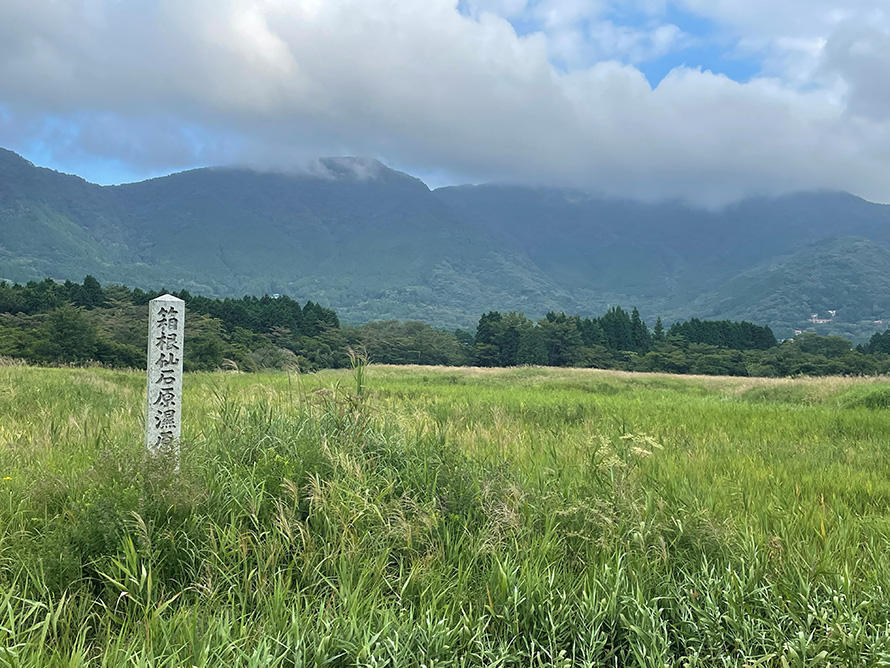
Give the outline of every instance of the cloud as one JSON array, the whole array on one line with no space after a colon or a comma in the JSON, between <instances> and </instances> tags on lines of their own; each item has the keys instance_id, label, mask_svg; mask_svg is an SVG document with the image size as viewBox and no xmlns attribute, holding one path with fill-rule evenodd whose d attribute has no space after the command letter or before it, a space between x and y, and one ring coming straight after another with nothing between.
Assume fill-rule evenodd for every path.
<instances>
[{"instance_id":1,"label":"cloud","mask_svg":"<svg viewBox=\"0 0 890 668\"><path fill-rule=\"evenodd\" d=\"M467 0L466 6L469 14L472 16L477 17L484 13L491 13L503 18L508 18L519 17L526 13L527 7L527 0Z\"/></svg>"},{"instance_id":2,"label":"cloud","mask_svg":"<svg viewBox=\"0 0 890 668\"><path fill-rule=\"evenodd\" d=\"M825 45L822 62L825 73L838 76L847 93L847 106L849 113L866 117L878 121L890 121L890 32L871 27L848 24L835 31Z\"/></svg>"},{"instance_id":3,"label":"cloud","mask_svg":"<svg viewBox=\"0 0 890 668\"><path fill-rule=\"evenodd\" d=\"M89 156L121 161L129 170L149 173L201 164L244 164L281 169L306 164L319 155L366 155L405 169L424 169L472 181L492 180L581 187L612 195L652 198L677 197L712 205L749 195L815 188L842 188L878 201L890 201L890 176L884 168L890 146L886 71L890 45L868 11L879 3L855 2L840 20L827 0L772 2L775 22L757 16L755 8L767 1L685 0L683 5L737 34L740 47L773 59L770 74L742 84L695 66L675 69L653 89L635 64L681 48L690 37L667 19L665 2L636 2L644 18L635 24L618 23L608 2L475 0L461 13L455 0L392 3L388 0L85 0L74 2L0 0L0 144L14 148L42 143L53 148L55 161L69 165ZM518 32L510 21L533 21L534 29Z\"/></svg>"},{"instance_id":4,"label":"cloud","mask_svg":"<svg viewBox=\"0 0 890 668\"><path fill-rule=\"evenodd\" d=\"M687 35L674 24L664 24L642 29L629 26L617 25L610 20L603 20L590 29L590 39L585 41L587 49L599 55L598 60L608 60L612 59L635 63L640 63L655 59L673 51L682 49L684 45L692 43L692 38Z\"/></svg>"},{"instance_id":5,"label":"cloud","mask_svg":"<svg viewBox=\"0 0 890 668\"><path fill-rule=\"evenodd\" d=\"M890 30L890 14L883 0L847 0L843 3L830 0L677 0L679 5L689 11L707 18L728 29L738 37L740 52L760 54L764 59L765 72L782 77L788 84L800 87L808 87L817 82L825 44L834 33L845 26L868 26L881 30Z\"/></svg>"}]
</instances>

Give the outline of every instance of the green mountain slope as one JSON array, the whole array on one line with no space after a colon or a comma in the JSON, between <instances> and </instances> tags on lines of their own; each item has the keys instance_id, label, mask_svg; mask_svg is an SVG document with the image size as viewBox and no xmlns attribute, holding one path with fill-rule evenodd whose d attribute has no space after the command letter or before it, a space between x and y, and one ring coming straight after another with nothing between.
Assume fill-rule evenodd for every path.
<instances>
[{"instance_id":1,"label":"green mountain slope","mask_svg":"<svg viewBox=\"0 0 890 668\"><path fill-rule=\"evenodd\" d=\"M184 289L208 295L283 293L332 305L346 321L379 318L419 318L450 325L471 326L479 312L490 308L521 309L537 313L561 306L562 289L526 258L496 246L491 239L464 223L419 180L375 162L347 159L320 160L317 174L279 174L230 169L199 169L135 184L101 188L74 177L40 169L7 151L0 155L0 277L21 281L46 276L76 278L90 272L103 281Z\"/></svg>"},{"instance_id":2,"label":"green mountain slope","mask_svg":"<svg viewBox=\"0 0 890 668\"><path fill-rule=\"evenodd\" d=\"M745 318L793 330L812 312L837 309L836 321L860 326L860 320L884 316L890 242L890 208L841 193L804 193L777 198L750 199L718 211L696 210L675 202L652 204L595 197L578 191L502 186L462 186L431 191L421 181L374 161L349 158L321 159L310 174L264 173L242 169L198 169L134 184L106 188L35 166L11 152L0 150L0 278L22 281L46 277L81 279L88 272L101 280L154 288L185 289L213 296L285 293L335 308L346 322L385 318L422 319L441 326L472 326L484 310L520 310L534 317L555 309L597 315L610 305L638 306L643 316Z\"/></svg>"},{"instance_id":3,"label":"green mountain slope","mask_svg":"<svg viewBox=\"0 0 890 668\"><path fill-rule=\"evenodd\" d=\"M858 340L879 329L885 329L890 323L890 250L860 236L821 241L792 255L745 272L727 282L714 292L703 295L686 308L712 319L737 318L771 323L779 336L789 336L796 330L813 331L824 335L835 334ZM812 314L830 322L810 322Z\"/></svg>"},{"instance_id":4,"label":"green mountain slope","mask_svg":"<svg viewBox=\"0 0 890 668\"><path fill-rule=\"evenodd\" d=\"M890 207L873 204L844 193L805 193L776 198L756 198L716 211L695 210L676 203L653 204L597 198L570 191L493 186L462 187L438 189L435 193L480 230L486 230L530 257L542 269L573 289L587 289L631 295L657 306L683 303L770 258L785 256L821 240L843 236L859 236L890 246Z\"/></svg>"},{"instance_id":5,"label":"green mountain slope","mask_svg":"<svg viewBox=\"0 0 890 668\"><path fill-rule=\"evenodd\" d=\"M496 236L500 242L526 255L573 294L600 310L610 303L636 304L648 318L660 314L670 320L694 316L752 320L777 326L788 335L805 325L812 312L838 311L831 326L819 325L818 331L843 331L859 339L885 324L872 322L890 317L890 311L882 306L890 297L890 252L890 207L871 203L846 193L801 193L775 198L753 198L717 211L694 210L676 203L651 204L591 197L578 192L498 186L462 186L435 191L471 224Z\"/></svg>"},{"instance_id":6,"label":"green mountain slope","mask_svg":"<svg viewBox=\"0 0 890 668\"><path fill-rule=\"evenodd\" d=\"M15 280L25 280L49 275L75 277L84 272L102 274L115 263L125 261L129 255L129 242L120 226L121 212L108 198L106 190L76 177L36 167L14 153L0 149L0 276Z\"/></svg>"}]
</instances>

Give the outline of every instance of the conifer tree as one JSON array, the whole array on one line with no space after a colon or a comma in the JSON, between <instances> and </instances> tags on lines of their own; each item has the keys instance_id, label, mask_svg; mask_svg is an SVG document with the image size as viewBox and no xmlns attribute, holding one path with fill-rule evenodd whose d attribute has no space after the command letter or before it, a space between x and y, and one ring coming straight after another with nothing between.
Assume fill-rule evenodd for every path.
<instances>
[{"instance_id":1,"label":"conifer tree","mask_svg":"<svg viewBox=\"0 0 890 668\"><path fill-rule=\"evenodd\" d=\"M647 327L641 318L637 308L634 306L631 316L631 330L633 346L634 351L640 353L645 353L651 348L651 337Z\"/></svg>"},{"instance_id":2,"label":"conifer tree","mask_svg":"<svg viewBox=\"0 0 890 668\"><path fill-rule=\"evenodd\" d=\"M665 337L663 324L661 319L659 315L656 321L655 325L653 329L653 340L657 342L663 342Z\"/></svg>"}]
</instances>

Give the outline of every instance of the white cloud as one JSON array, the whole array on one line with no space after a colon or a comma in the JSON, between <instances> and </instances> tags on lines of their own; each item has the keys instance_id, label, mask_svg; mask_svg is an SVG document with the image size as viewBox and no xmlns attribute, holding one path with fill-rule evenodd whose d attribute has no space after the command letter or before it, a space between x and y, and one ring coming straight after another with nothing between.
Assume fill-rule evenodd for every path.
<instances>
[{"instance_id":1,"label":"white cloud","mask_svg":"<svg viewBox=\"0 0 890 668\"><path fill-rule=\"evenodd\" d=\"M628 26L617 25L610 20L603 20L595 24L590 31L590 38L583 43L586 50L599 56L596 60L616 59L623 62L640 63L655 59L690 44L694 41L674 24L662 24L641 29Z\"/></svg>"},{"instance_id":2,"label":"white cloud","mask_svg":"<svg viewBox=\"0 0 890 668\"><path fill-rule=\"evenodd\" d=\"M658 18L632 29L605 18L605 3L546 0L528 6L518 0L474 0L468 17L460 14L455 0L392 3L388 0L83 0L77 3L0 0L0 100L8 118L0 123L0 146L63 138L58 151L119 159L147 170L219 162L288 167L322 154L374 155L391 164L426 168L475 180L505 180L585 187L616 195L684 198L711 204L751 194L820 187L846 189L875 200L890 201L890 176L885 169L890 143L887 32L863 20L878 3L855 2L841 18L827 0L770 1L684 0L685 6L734 29L754 49L770 52L779 64L782 54L805 52L807 65L795 74L789 58L772 76L741 84L699 69L676 69L654 89L633 65L677 48L689 37ZM503 16L536 17L543 29L521 38ZM773 7L773 22L756 15L757 8ZM663 2L639 3L653 13L664 12ZM551 61L561 51L565 57L559 69Z\"/></svg>"},{"instance_id":3,"label":"white cloud","mask_svg":"<svg viewBox=\"0 0 890 668\"><path fill-rule=\"evenodd\" d=\"M583 21L594 19L605 11L609 5L608 0L540 0L533 8L532 12L541 24L544 30L556 30L570 28Z\"/></svg>"},{"instance_id":4,"label":"white cloud","mask_svg":"<svg viewBox=\"0 0 890 668\"><path fill-rule=\"evenodd\" d=\"M890 30L890 11L883 0L846 0L842 3L832 0L677 0L679 5L690 12L707 18L733 31L740 40L741 51L765 56L767 71L786 80L789 84L804 87L811 85L818 74L822 50L833 33L847 25L866 26L880 30Z\"/></svg>"},{"instance_id":5,"label":"white cloud","mask_svg":"<svg viewBox=\"0 0 890 668\"><path fill-rule=\"evenodd\" d=\"M511 18L521 16L526 12L527 6L527 0L468 0L467 4L470 14L475 17L480 16L483 12L491 13L503 18Z\"/></svg>"}]
</instances>

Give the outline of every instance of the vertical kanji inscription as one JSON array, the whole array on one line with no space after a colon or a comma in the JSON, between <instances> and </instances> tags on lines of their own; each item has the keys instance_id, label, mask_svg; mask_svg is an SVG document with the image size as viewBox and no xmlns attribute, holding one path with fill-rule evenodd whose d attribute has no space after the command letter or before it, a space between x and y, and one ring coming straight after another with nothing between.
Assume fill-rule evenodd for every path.
<instances>
[{"instance_id":1,"label":"vertical kanji inscription","mask_svg":"<svg viewBox=\"0 0 890 668\"><path fill-rule=\"evenodd\" d=\"M181 433L182 401L182 348L184 329L184 301L168 294L152 300L149 304L149 325L147 383L146 445L151 452L173 449L177 451Z\"/></svg>"}]
</instances>

